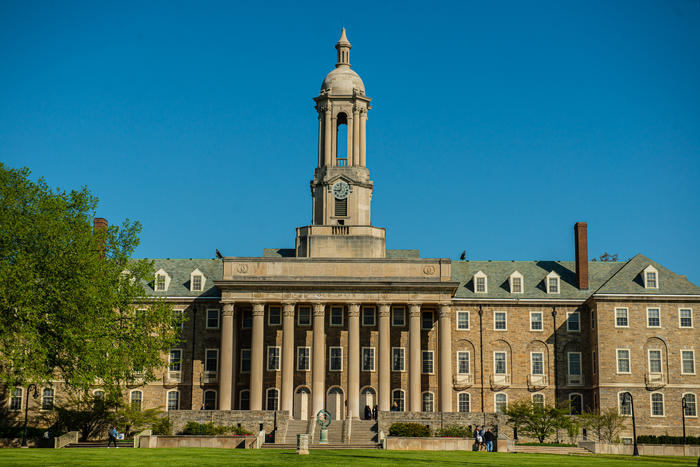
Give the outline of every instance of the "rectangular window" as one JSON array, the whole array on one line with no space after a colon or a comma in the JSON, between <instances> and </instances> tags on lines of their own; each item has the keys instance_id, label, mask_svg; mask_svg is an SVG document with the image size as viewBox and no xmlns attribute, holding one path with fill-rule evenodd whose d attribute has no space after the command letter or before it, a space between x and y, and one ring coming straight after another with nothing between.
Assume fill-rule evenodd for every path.
<instances>
[{"instance_id":1,"label":"rectangular window","mask_svg":"<svg viewBox=\"0 0 700 467\"><path fill-rule=\"evenodd\" d=\"M434 397L433 393L428 392L424 392L422 396L422 411L425 412L433 412L434 410Z\"/></svg>"},{"instance_id":2,"label":"rectangular window","mask_svg":"<svg viewBox=\"0 0 700 467\"><path fill-rule=\"evenodd\" d=\"M307 326L311 325L311 308L307 306L300 306L297 315L297 324L300 326Z\"/></svg>"},{"instance_id":3,"label":"rectangular window","mask_svg":"<svg viewBox=\"0 0 700 467\"><path fill-rule=\"evenodd\" d=\"M549 293L556 294L554 293L559 293L559 278L553 277L551 279L550 277L548 281L549 285Z\"/></svg>"},{"instance_id":4,"label":"rectangular window","mask_svg":"<svg viewBox=\"0 0 700 467\"><path fill-rule=\"evenodd\" d=\"M177 372L181 371L182 349L171 349L169 359L169 372Z\"/></svg>"},{"instance_id":5,"label":"rectangular window","mask_svg":"<svg viewBox=\"0 0 700 467\"><path fill-rule=\"evenodd\" d=\"M507 374L506 352L494 352L494 370L495 374L499 375L503 375Z\"/></svg>"},{"instance_id":6,"label":"rectangular window","mask_svg":"<svg viewBox=\"0 0 700 467\"><path fill-rule=\"evenodd\" d=\"M458 396L458 411L461 412L465 413L466 412L470 412L470 397L469 393L459 393Z\"/></svg>"},{"instance_id":7,"label":"rectangular window","mask_svg":"<svg viewBox=\"0 0 700 467\"><path fill-rule=\"evenodd\" d=\"M251 310L243 310L241 314L242 314L241 325L242 329L251 329L252 327L252 314Z\"/></svg>"},{"instance_id":8,"label":"rectangular window","mask_svg":"<svg viewBox=\"0 0 700 467\"><path fill-rule=\"evenodd\" d=\"M297 347L297 371L310 371L310 347Z\"/></svg>"},{"instance_id":9,"label":"rectangular window","mask_svg":"<svg viewBox=\"0 0 700 467\"><path fill-rule=\"evenodd\" d=\"M425 311L421 313L422 325L422 329L427 330L429 330L433 328L434 317L433 316L433 311Z\"/></svg>"},{"instance_id":10,"label":"rectangular window","mask_svg":"<svg viewBox=\"0 0 700 467\"><path fill-rule=\"evenodd\" d=\"M651 393L651 416L655 416L662 417L664 416L664 399L662 393Z\"/></svg>"},{"instance_id":11,"label":"rectangular window","mask_svg":"<svg viewBox=\"0 0 700 467\"><path fill-rule=\"evenodd\" d=\"M339 199L335 198L335 216L338 217L346 217L347 215L347 198Z\"/></svg>"},{"instance_id":12,"label":"rectangular window","mask_svg":"<svg viewBox=\"0 0 700 467\"><path fill-rule=\"evenodd\" d=\"M405 371L405 349L401 347L402 348L392 348L392 371L396 371L401 372Z\"/></svg>"},{"instance_id":13,"label":"rectangular window","mask_svg":"<svg viewBox=\"0 0 700 467\"><path fill-rule=\"evenodd\" d=\"M504 393L498 393L494 395L495 405L495 409L496 413L502 414L507 407L507 395Z\"/></svg>"},{"instance_id":14,"label":"rectangular window","mask_svg":"<svg viewBox=\"0 0 700 467\"><path fill-rule=\"evenodd\" d=\"M470 351L457 351L457 374L470 374Z\"/></svg>"},{"instance_id":15,"label":"rectangular window","mask_svg":"<svg viewBox=\"0 0 700 467\"><path fill-rule=\"evenodd\" d=\"M522 293L522 278L520 277L512 277L512 288L511 292L514 293Z\"/></svg>"},{"instance_id":16,"label":"rectangular window","mask_svg":"<svg viewBox=\"0 0 700 467\"><path fill-rule=\"evenodd\" d=\"M685 416L688 417L697 417L697 412L696 395L692 393L687 393L682 396L682 401L684 402Z\"/></svg>"},{"instance_id":17,"label":"rectangular window","mask_svg":"<svg viewBox=\"0 0 700 467\"><path fill-rule=\"evenodd\" d=\"M362 347L362 371L371 372L375 371L375 347Z\"/></svg>"},{"instance_id":18,"label":"rectangular window","mask_svg":"<svg viewBox=\"0 0 700 467\"><path fill-rule=\"evenodd\" d=\"M434 370L434 361L433 357L434 355L433 351L422 351L422 374L433 374Z\"/></svg>"},{"instance_id":19,"label":"rectangular window","mask_svg":"<svg viewBox=\"0 0 700 467\"><path fill-rule=\"evenodd\" d=\"M268 326L277 326L281 325L281 306L269 306L268 313Z\"/></svg>"},{"instance_id":20,"label":"rectangular window","mask_svg":"<svg viewBox=\"0 0 700 467\"><path fill-rule=\"evenodd\" d=\"M143 395L142 391L141 391L136 390L131 392L130 397L130 404L132 409L136 411L141 411L142 407L142 401Z\"/></svg>"},{"instance_id":21,"label":"rectangular window","mask_svg":"<svg viewBox=\"0 0 700 467\"><path fill-rule=\"evenodd\" d=\"M219 329L219 309L207 309L207 318L206 329Z\"/></svg>"},{"instance_id":22,"label":"rectangular window","mask_svg":"<svg viewBox=\"0 0 700 467\"><path fill-rule=\"evenodd\" d=\"M530 331L543 331L543 312L530 312Z\"/></svg>"},{"instance_id":23,"label":"rectangular window","mask_svg":"<svg viewBox=\"0 0 700 467\"><path fill-rule=\"evenodd\" d=\"M329 371L342 371L342 347L329 347Z\"/></svg>"},{"instance_id":24,"label":"rectangular window","mask_svg":"<svg viewBox=\"0 0 700 467\"><path fill-rule=\"evenodd\" d=\"M679 309L679 326L682 328L693 328L692 315L692 309Z\"/></svg>"},{"instance_id":25,"label":"rectangular window","mask_svg":"<svg viewBox=\"0 0 700 467\"><path fill-rule=\"evenodd\" d=\"M531 375L544 375L544 356L542 352L531 352Z\"/></svg>"},{"instance_id":26,"label":"rectangular window","mask_svg":"<svg viewBox=\"0 0 700 467\"><path fill-rule=\"evenodd\" d=\"M405 308L401 307L395 307L392 311L392 325L395 326L405 326Z\"/></svg>"},{"instance_id":27,"label":"rectangular window","mask_svg":"<svg viewBox=\"0 0 700 467\"><path fill-rule=\"evenodd\" d=\"M173 310L173 314L174 326L180 329L183 329L184 325L184 320L183 316L184 314L184 310ZM144 316L146 315L142 315L142 319ZM145 310L142 311L145 313Z\"/></svg>"},{"instance_id":28,"label":"rectangular window","mask_svg":"<svg viewBox=\"0 0 700 467\"><path fill-rule=\"evenodd\" d=\"M343 308L335 306L331 307L330 314L330 326L343 326Z\"/></svg>"},{"instance_id":29,"label":"rectangular window","mask_svg":"<svg viewBox=\"0 0 700 467\"><path fill-rule=\"evenodd\" d=\"M660 327L660 309L656 308L647 308L647 327Z\"/></svg>"},{"instance_id":30,"label":"rectangular window","mask_svg":"<svg viewBox=\"0 0 700 467\"><path fill-rule=\"evenodd\" d=\"M177 391L171 391L167 393L167 409L168 411L173 410L178 410L179 408L179 392Z\"/></svg>"},{"instance_id":31,"label":"rectangular window","mask_svg":"<svg viewBox=\"0 0 700 467\"><path fill-rule=\"evenodd\" d=\"M593 310L591 310L591 328L594 329L595 329L596 323L596 312Z\"/></svg>"},{"instance_id":32,"label":"rectangular window","mask_svg":"<svg viewBox=\"0 0 700 467\"><path fill-rule=\"evenodd\" d=\"M494 314L494 329L497 330L507 330L507 323L506 312L504 311L495 311Z\"/></svg>"},{"instance_id":33,"label":"rectangular window","mask_svg":"<svg viewBox=\"0 0 700 467\"><path fill-rule=\"evenodd\" d=\"M268 346L267 351L267 371L280 371L280 347L274 346Z\"/></svg>"},{"instance_id":34,"label":"rectangular window","mask_svg":"<svg viewBox=\"0 0 700 467\"><path fill-rule=\"evenodd\" d=\"M205 354L205 372L216 373L218 369L218 349L206 349Z\"/></svg>"},{"instance_id":35,"label":"rectangular window","mask_svg":"<svg viewBox=\"0 0 700 467\"><path fill-rule=\"evenodd\" d=\"M13 388L11 394L9 411L20 411L22 407L22 400L23 388Z\"/></svg>"},{"instance_id":36,"label":"rectangular window","mask_svg":"<svg viewBox=\"0 0 700 467\"><path fill-rule=\"evenodd\" d=\"M662 372L662 354L661 350L648 350L649 366L649 372L657 374Z\"/></svg>"},{"instance_id":37,"label":"rectangular window","mask_svg":"<svg viewBox=\"0 0 700 467\"><path fill-rule=\"evenodd\" d=\"M615 317L616 321L615 323L615 327L629 327L628 316L628 308L615 308Z\"/></svg>"},{"instance_id":38,"label":"rectangular window","mask_svg":"<svg viewBox=\"0 0 700 467\"><path fill-rule=\"evenodd\" d=\"M568 375L573 376L580 376L582 372L581 363L581 352L568 352Z\"/></svg>"},{"instance_id":39,"label":"rectangular window","mask_svg":"<svg viewBox=\"0 0 700 467\"><path fill-rule=\"evenodd\" d=\"M54 390L50 388L45 388L47 389L43 389L42 396L42 405L41 410L53 410L54 406Z\"/></svg>"},{"instance_id":40,"label":"rectangular window","mask_svg":"<svg viewBox=\"0 0 700 467\"><path fill-rule=\"evenodd\" d=\"M241 349L240 360L241 360L240 365L240 373L249 373L251 365L251 349Z\"/></svg>"},{"instance_id":41,"label":"rectangular window","mask_svg":"<svg viewBox=\"0 0 700 467\"><path fill-rule=\"evenodd\" d=\"M646 279L647 288L657 288L657 276L656 272L652 272L650 271L646 273L646 275L647 281Z\"/></svg>"},{"instance_id":42,"label":"rectangular window","mask_svg":"<svg viewBox=\"0 0 700 467\"><path fill-rule=\"evenodd\" d=\"M475 280L476 280L475 291L478 293L485 293L486 291L486 278L484 277L476 277Z\"/></svg>"},{"instance_id":43,"label":"rectangular window","mask_svg":"<svg viewBox=\"0 0 700 467\"><path fill-rule=\"evenodd\" d=\"M362 326L375 326L375 308L369 306L363 307L362 316Z\"/></svg>"},{"instance_id":44,"label":"rectangular window","mask_svg":"<svg viewBox=\"0 0 700 467\"><path fill-rule=\"evenodd\" d=\"M630 373L630 351L627 349L617 349L617 373Z\"/></svg>"},{"instance_id":45,"label":"rectangular window","mask_svg":"<svg viewBox=\"0 0 700 467\"><path fill-rule=\"evenodd\" d=\"M681 353L682 366L681 373L684 374L695 374L694 363L694 350L682 350Z\"/></svg>"},{"instance_id":46,"label":"rectangular window","mask_svg":"<svg viewBox=\"0 0 700 467\"><path fill-rule=\"evenodd\" d=\"M592 354L593 370L592 368L593 374L596 374L597 372L598 361L597 358L597 352L593 350Z\"/></svg>"},{"instance_id":47,"label":"rectangular window","mask_svg":"<svg viewBox=\"0 0 700 467\"><path fill-rule=\"evenodd\" d=\"M580 332L580 314L577 310L576 312L571 312L567 313L567 331L572 332Z\"/></svg>"},{"instance_id":48,"label":"rectangular window","mask_svg":"<svg viewBox=\"0 0 700 467\"><path fill-rule=\"evenodd\" d=\"M457 311L456 316L457 330L469 330L470 325L469 320L469 311Z\"/></svg>"},{"instance_id":49,"label":"rectangular window","mask_svg":"<svg viewBox=\"0 0 700 467\"><path fill-rule=\"evenodd\" d=\"M195 275L193 276L192 277L192 291L201 291L202 289L202 276L200 275Z\"/></svg>"},{"instance_id":50,"label":"rectangular window","mask_svg":"<svg viewBox=\"0 0 700 467\"><path fill-rule=\"evenodd\" d=\"M631 407L631 402L628 397L627 399L626 392L618 393L619 411L620 415L631 416L632 412Z\"/></svg>"},{"instance_id":51,"label":"rectangular window","mask_svg":"<svg viewBox=\"0 0 700 467\"><path fill-rule=\"evenodd\" d=\"M166 277L163 275L157 275L157 285L156 290L159 291L165 291L166 289Z\"/></svg>"}]
</instances>

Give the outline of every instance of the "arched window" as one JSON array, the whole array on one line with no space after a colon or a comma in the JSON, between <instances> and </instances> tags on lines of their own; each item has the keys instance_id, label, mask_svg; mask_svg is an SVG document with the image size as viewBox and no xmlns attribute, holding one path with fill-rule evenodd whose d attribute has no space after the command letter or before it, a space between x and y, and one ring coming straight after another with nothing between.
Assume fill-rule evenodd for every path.
<instances>
[{"instance_id":1,"label":"arched window","mask_svg":"<svg viewBox=\"0 0 700 467\"><path fill-rule=\"evenodd\" d=\"M139 390L135 390L131 392L130 397L130 402L132 410L141 411L142 407L142 391Z\"/></svg>"},{"instance_id":2,"label":"arched window","mask_svg":"<svg viewBox=\"0 0 700 467\"><path fill-rule=\"evenodd\" d=\"M498 393L494 395L495 407L495 411L498 413L503 413L504 411L507 407L507 395L504 393Z\"/></svg>"},{"instance_id":3,"label":"arched window","mask_svg":"<svg viewBox=\"0 0 700 467\"><path fill-rule=\"evenodd\" d=\"M279 392L276 388L269 388L267 391L267 402L266 406L267 410L278 410Z\"/></svg>"},{"instance_id":4,"label":"arched window","mask_svg":"<svg viewBox=\"0 0 700 467\"><path fill-rule=\"evenodd\" d=\"M42 406L41 410L53 410L54 406L54 390L50 388L45 388L42 393Z\"/></svg>"},{"instance_id":5,"label":"arched window","mask_svg":"<svg viewBox=\"0 0 700 467\"><path fill-rule=\"evenodd\" d=\"M250 391L248 390L242 390L239 395L239 410L250 410Z\"/></svg>"},{"instance_id":6,"label":"arched window","mask_svg":"<svg viewBox=\"0 0 700 467\"><path fill-rule=\"evenodd\" d=\"M392 410L405 411L405 392L401 389L395 389L392 393ZM394 407L394 403L396 403L397 410Z\"/></svg>"},{"instance_id":7,"label":"arched window","mask_svg":"<svg viewBox=\"0 0 700 467\"><path fill-rule=\"evenodd\" d=\"M425 412L433 412L434 410L434 397L433 393L429 392L424 392L422 396L422 411Z\"/></svg>"},{"instance_id":8,"label":"arched window","mask_svg":"<svg viewBox=\"0 0 700 467\"><path fill-rule=\"evenodd\" d=\"M544 408L545 402L545 398L543 394L539 393L536 393L532 395L532 404L541 408Z\"/></svg>"},{"instance_id":9,"label":"arched window","mask_svg":"<svg viewBox=\"0 0 700 467\"><path fill-rule=\"evenodd\" d=\"M470 394L468 393L459 393L458 396L458 411L466 413L466 412L470 412Z\"/></svg>"},{"instance_id":10,"label":"arched window","mask_svg":"<svg viewBox=\"0 0 700 467\"><path fill-rule=\"evenodd\" d=\"M687 393L682 396L685 403L684 405L685 415L687 417L697 417L697 410L696 395L693 393Z\"/></svg>"},{"instance_id":11,"label":"arched window","mask_svg":"<svg viewBox=\"0 0 700 467\"><path fill-rule=\"evenodd\" d=\"M578 393L573 393L569 395L570 407L570 415L581 415L583 408L582 395Z\"/></svg>"},{"instance_id":12,"label":"arched window","mask_svg":"<svg viewBox=\"0 0 700 467\"><path fill-rule=\"evenodd\" d=\"M336 166L341 167L348 166L347 162L349 157L348 130L348 119L346 114L341 112L337 116L336 143Z\"/></svg>"},{"instance_id":13,"label":"arched window","mask_svg":"<svg viewBox=\"0 0 700 467\"><path fill-rule=\"evenodd\" d=\"M175 390L167 392L167 409L168 411L173 410L179 410L179 391Z\"/></svg>"},{"instance_id":14,"label":"arched window","mask_svg":"<svg viewBox=\"0 0 700 467\"><path fill-rule=\"evenodd\" d=\"M214 390L206 390L204 394L203 400L204 410L216 410L217 392Z\"/></svg>"}]
</instances>

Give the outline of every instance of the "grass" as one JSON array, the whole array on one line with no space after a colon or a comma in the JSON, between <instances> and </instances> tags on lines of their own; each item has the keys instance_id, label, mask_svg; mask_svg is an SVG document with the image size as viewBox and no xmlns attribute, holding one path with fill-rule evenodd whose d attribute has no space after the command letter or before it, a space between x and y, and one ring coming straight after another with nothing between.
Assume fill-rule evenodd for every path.
<instances>
[{"instance_id":1,"label":"grass","mask_svg":"<svg viewBox=\"0 0 700 467\"><path fill-rule=\"evenodd\" d=\"M294 451L280 450L240 450L193 448L167 449L117 449L94 448L90 449L0 449L0 466L28 465L37 466L102 466L110 465L127 466L156 465L184 466L201 465L349 465L424 465L431 464L500 466L504 465L523 466L629 466L633 465L642 466L696 466L697 459L688 457L643 457L633 458L629 456L573 456L538 454L524 454L451 451L417 451L333 450L313 451L307 456L299 456Z\"/></svg>"}]
</instances>

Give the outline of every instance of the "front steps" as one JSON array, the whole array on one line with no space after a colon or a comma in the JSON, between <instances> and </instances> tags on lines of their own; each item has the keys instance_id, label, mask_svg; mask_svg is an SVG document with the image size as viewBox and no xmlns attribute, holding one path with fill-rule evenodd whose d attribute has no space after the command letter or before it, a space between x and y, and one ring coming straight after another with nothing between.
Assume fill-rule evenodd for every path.
<instances>
[{"instance_id":1,"label":"front steps","mask_svg":"<svg viewBox=\"0 0 700 467\"><path fill-rule=\"evenodd\" d=\"M107 440L100 440L98 441L82 441L75 443L71 443L63 447L66 448L107 448ZM133 440L117 440L117 448L133 448ZM114 448L111 445L110 448Z\"/></svg>"},{"instance_id":2,"label":"front steps","mask_svg":"<svg viewBox=\"0 0 700 467\"><path fill-rule=\"evenodd\" d=\"M323 445L319 444L320 432L320 426L314 426L313 436L309 441L309 449L376 449L381 448L377 441L377 421L369 420L334 420L328 428L328 444ZM282 443L264 443L262 448L275 449L296 449L297 434L309 433L311 424L316 421L298 420L289 420L285 437ZM346 438L349 430L349 439Z\"/></svg>"},{"instance_id":3,"label":"front steps","mask_svg":"<svg viewBox=\"0 0 700 467\"><path fill-rule=\"evenodd\" d=\"M590 455L591 452L581 447L571 447L549 446L531 446L515 445L512 452L517 453L530 453L549 454L572 455Z\"/></svg>"}]
</instances>

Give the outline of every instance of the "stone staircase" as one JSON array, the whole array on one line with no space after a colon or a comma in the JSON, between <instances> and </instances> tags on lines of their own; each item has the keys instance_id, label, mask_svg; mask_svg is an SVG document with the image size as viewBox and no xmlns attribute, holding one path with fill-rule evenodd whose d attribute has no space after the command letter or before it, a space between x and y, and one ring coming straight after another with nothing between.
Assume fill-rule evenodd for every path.
<instances>
[{"instance_id":1,"label":"stone staircase","mask_svg":"<svg viewBox=\"0 0 700 467\"><path fill-rule=\"evenodd\" d=\"M546 446L533 446L515 445L513 448L513 452L518 453L538 453L549 454L572 455L589 455L593 453L581 447L572 447Z\"/></svg>"},{"instance_id":2,"label":"stone staircase","mask_svg":"<svg viewBox=\"0 0 700 467\"><path fill-rule=\"evenodd\" d=\"M309 443L309 449L376 449L381 446L377 443L377 423L373 421L356 420L352 421L350 428L350 438L345 440L349 421L335 420L328 429L328 444L323 445L319 444L320 432L320 427L316 426L314 430L313 437ZM309 422L301 420L289 420L286 435L283 443L264 443L262 447L269 449L296 449L297 434L302 433L307 433L309 430Z\"/></svg>"},{"instance_id":3,"label":"stone staircase","mask_svg":"<svg viewBox=\"0 0 700 467\"><path fill-rule=\"evenodd\" d=\"M373 420L353 420L352 422L349 443L351 445L371 446L373 448L377 447L378 439L377 430L377 422Z\"/></svg>"},{"instance_id":4,"label":"stone staircase","mask_svg":"<svg viewBox=\"0 0 700 467\"><path fill-rule=\"evenodd\" d=\"M304 420L289 420L287 427L286 435L284 440L284 444L292 444L296 446L297 438L297 434L302 434L307 432L308 421Z\"/></svg>"},{"instance_id":5,"label":"stone staircase","mask_svg":"<svg viewBox=\"0 0 700 467\"><path fill-rule=\"evenodd\" d=\"M107 440L99 440L97 441L82 441L75 443L70 443L63 448L107 448ZM117 440L117 448L133 448L133 440ZM110 448L114 448L111 445Z\"/></svg>"}]
</instances>

